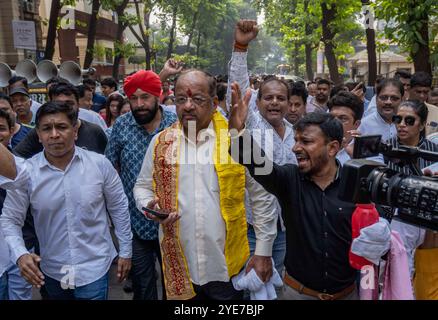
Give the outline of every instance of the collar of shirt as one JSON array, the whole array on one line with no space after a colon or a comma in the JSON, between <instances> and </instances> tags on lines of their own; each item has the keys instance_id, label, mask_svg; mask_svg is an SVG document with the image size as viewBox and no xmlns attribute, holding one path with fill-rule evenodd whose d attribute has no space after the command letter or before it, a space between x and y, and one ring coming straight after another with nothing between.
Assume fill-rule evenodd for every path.
<instances>
[{"instance_id":1,"label":"collar of shirt","mask_svg":"<svg viewBox=\"0 0 438 320\"><path fill-rule=\"evenodd\" d=\"M293 125L289 123L286 119L283 118L283 122L285 126L285 133L283 139L281 139L281 138L273 126L259 113L258 114L266 129L272 129L275 134L283 141L285 141L290 134L293 134L294 130L293 129Z\"/></svg>"},{"instance_id":2,"label":"collar of shirt","mask_svg":"<svg viewBox=\"0 0 438 320\"><path fill-rule=\"evenodd\" d=\"M43 151L39 153L37 161L38 167L41 169L47 166L48 167L54 170L56 170L60 171L60 169L50 164L45 155L45 151ZM77 158L82 161L82 155L81 148L74 146L75 151L73 156L70 162L64 171L68 171L69 168L74 160Z\"/></svg>"},{"instance_id":3,"label":"collar of shirt","mask_svg":"<svg viewBox=\"0 0 438 320\"><path fill-rule=\"evenodd\" d=\"M337 159L335 159L337 168L336 174L334 179L330 184L330 185L339 180L340 180L340 173L342 166L339 160ZM314 182L313 181L309 175L301 172L300 170L300 174L301 180L306 180L310 181Z\"/></svg>"},{"instance_id":4,"label":"collar of shirt","mask_svg":"<svg viewBox=\"0 0 438 320\"><path fill-rule=\"evenodd\" d=\"M380 115L378 111L377 111L373 114L375 115L375 119L382 124L389 126L392 126L393 124L394 123L390 123L386 122L384 118Z\"/></svg>"}]
</instances>

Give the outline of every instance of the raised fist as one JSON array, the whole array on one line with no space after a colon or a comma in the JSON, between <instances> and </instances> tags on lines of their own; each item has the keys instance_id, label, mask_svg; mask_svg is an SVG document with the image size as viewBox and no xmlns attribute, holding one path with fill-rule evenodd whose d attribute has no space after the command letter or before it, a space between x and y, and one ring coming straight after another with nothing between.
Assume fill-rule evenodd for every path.
<instances>
[{"instance_id":1,"label":"raised fist","mask_svg":"<svg viewBox=\"0 0 438 320\"><path fill-rule=\"evenodd\" d=\"M234 40L238 43L242 45L246 45L249 44L252 40L256 38L259 31L257 24L257 21L253 20L240 20L237 24L235 29Z\"/></svg>"}]
</instances>

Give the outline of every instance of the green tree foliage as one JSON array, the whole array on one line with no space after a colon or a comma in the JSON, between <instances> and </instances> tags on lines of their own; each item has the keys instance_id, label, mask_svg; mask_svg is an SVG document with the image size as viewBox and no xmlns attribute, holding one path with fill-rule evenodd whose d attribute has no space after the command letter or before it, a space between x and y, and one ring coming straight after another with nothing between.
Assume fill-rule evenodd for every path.
<instances>
[{"instance_id":1,"label":"green tree foliage","mask_svg":"<svg viewBox=\"0 0 438 320\"><path fill-rule=\"evenodd\" d=\"M438 2L435 0L377 0L375 4L376 17L387 22L385 29L386 36L404 49L404 51L409 53L414 63L416 71L422 71L431 72L431 62L438 65L438 47L434 40L437 35L438 29L437 25L438 7Z\"/></svg>"},{"instance_id":2,"label":"green tree foliage","mask_svg":"<svg viewBox=\"0 0 438 320\"><path fill-rule=\"evenodd\" d=\"M334 18L328 25L333 36L333 39L328 39L333 46L334 54L337 61L345 59L346 55L355 52L351 43L363 37L364 31L357 21L356 17L361 11L361 1L335 0L253 0L260 13L262 10L265 14L265 23L270 33L281 37L281 45L285 49L289 61L292 65L294 70L298 70L300 76L304 76L305 70L309 79L315 60L315 49L323 45L322 15L321 4L325 3L329 7L333 4L336 11Z\"/></svg>"}]
</instances>

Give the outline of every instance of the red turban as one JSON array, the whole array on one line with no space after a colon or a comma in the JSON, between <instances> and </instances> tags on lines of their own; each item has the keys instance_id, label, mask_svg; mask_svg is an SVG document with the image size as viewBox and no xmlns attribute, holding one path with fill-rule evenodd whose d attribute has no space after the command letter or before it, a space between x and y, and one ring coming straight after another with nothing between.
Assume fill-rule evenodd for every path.
<instances>
[{"instance_id":1,"label":"red turban","mask_svg":"<svg viewBox=\"0 0 438 320\"><path fill-rule=\"evenodd\" d=\"M140 70L134 74L127 77L124 82L124 91L128 99L138 88L154 96L159 97L161 93L161 80L157 74L150 70Z\"/></svg>"}]
</instances>

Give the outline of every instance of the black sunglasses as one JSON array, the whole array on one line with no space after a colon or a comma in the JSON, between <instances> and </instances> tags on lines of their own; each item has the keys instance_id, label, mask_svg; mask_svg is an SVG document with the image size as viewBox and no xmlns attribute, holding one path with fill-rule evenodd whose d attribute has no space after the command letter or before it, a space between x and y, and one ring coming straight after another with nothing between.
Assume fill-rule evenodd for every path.
<instances>
[{"instance_id":1,"label":"black sunglasses","mask_svg":"<svg viewBox=\"0 0 438 320\"><path fill-rule=\"evenodd\" d=\"M408 116L404 117L398 115L394 115L392 118L392 122L398 124L400 124L404 119L405 124L408 126L412 126L415 124L416 120L416 118L412 116Z\"/></svg>"}]
</instances>

